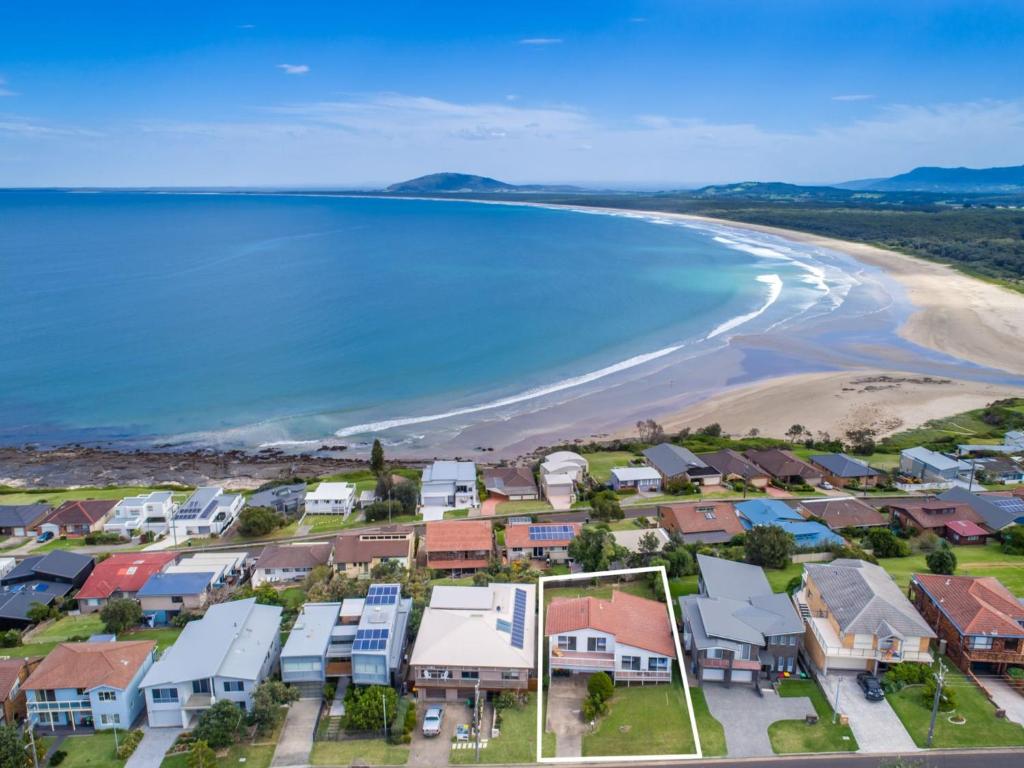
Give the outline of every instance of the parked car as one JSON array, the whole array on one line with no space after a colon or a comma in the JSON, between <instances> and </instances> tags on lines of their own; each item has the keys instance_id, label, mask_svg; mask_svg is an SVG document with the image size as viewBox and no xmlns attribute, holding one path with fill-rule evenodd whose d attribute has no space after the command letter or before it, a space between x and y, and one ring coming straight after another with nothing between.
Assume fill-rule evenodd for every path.
<instances>
[{"instance_id":1,"label":"parked car","mask_svg":"<svg viewBox=\"0 0 1024 768\"><path fill-rule=\"evenodd\" d=\"M882 701L884 698L884 692L881 686L879 679L875 676L866 672L862 672L857 675L857 682L864 693L865 697L868 701Z\"/></svg>"},{"instance_id":2,"label":"parked car","mask_svg":"<svg viewBox=\"0 0 1024 768\"><path fill-rule=\"evenodd\" d=\"M823 481L820 483L820 487L825 490L831 490L833 489L833 485L827 481Z\"/></svg>"},{"instance_id":3,"label":"parked car","mask_svg":"<svg viewBox=\"0 0 1024 768\"><path fill-rule=\"evenodd\" d=\"M38 543L44 543L48 541L54 537L54 533L51 531L44 531L35 538Z\"/></svg>"},{"instance_id":4,"label":"parked car","mask_svg":"<svg viewBox=\"0 0 1024 768\"><path fill-rule=\"evenodd\" d=\"M439 707L429 707L425 712L422 725L422 732L424 736L436 736L440 734L443 717L443 708Z\"/></svg>"}]
</instances>

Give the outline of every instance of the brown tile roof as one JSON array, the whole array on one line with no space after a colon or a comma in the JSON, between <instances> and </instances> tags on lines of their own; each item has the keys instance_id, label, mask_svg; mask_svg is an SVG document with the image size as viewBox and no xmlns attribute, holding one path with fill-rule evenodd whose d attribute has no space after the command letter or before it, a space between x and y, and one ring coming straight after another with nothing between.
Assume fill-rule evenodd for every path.
<instances>
[{"instance_id":1,"label":"brown tile roof","mask_svg":"<svg viewBox=\"0 0 1024 768\"><path fill-rule=\"evenodd\" d=\"M489 551L493 548L492 526L490 521L482 520L453 520L429 522L425 525L426 553L460 551L464 552Z\"/></svg>"},{"instance_id":2,"label":"brown tile roof","mask_svg":"<svg viewBox=\"0 0 1024 768\"><path fill-rule=\"evenodd\" d=\"M672 657L676 653L666 606L659 601L638 597L619 590L614 590L610 601L591 597L556 599L548 606L545 622L545 635L549 636L588 628L607 633L615 637L616 642Z\"/></svg>"},{"instance_id":3,"label":"brown tile roof","mask_svg":"<svg viewBox=\"0 0 1024 768\"><path fill-rule=\"evenodd\" d=\"M733 504L729 502L686 502L686 503L658 505L659 517L667 528L683 534L705 533L721 531L731 536L745 532ZM714 516L709 519L705 510L713 511Z\"/></svg>"},{"instance_id":4,"label":"brown tile roof","mask_svg":"<svg viewBox=\"0 0 1024 768\"><path fill-rule=\"evenodd\" d=\"M340 534L334 541L334 562L344 564L370 562L376 558L391 558L408 557L410 548L409 536L414 532L409 528L394 526L372 531L365 531ZM406 538L396 539L374 537L382 534L404 534Z\"/></svg>"},{"instance_id":5,"label":"brown tile roof","mask_svg":"<svg viewBox=\"0 0 1024 768\"><path fill-rule=\"evenodd\" d=\"M512 525L507 527L505 533L506 546L516 548L531 548L535 546L548 547L558 547L567 546L575 536L578 536L582 528L582 523L568 523L574 533L574 537L559 539L531 540L529 534L530 528L552 528L567 525L566 523L552 523L550 524L535 524L531 525L523 524Z\"/></svg>"},{"instance_id":6,"label":"brown tile roof","mask_svg":"<svg viewBox=\"0 0 1024 768\"><path fill-rule=\"evenodd\" d=\"M91 525L102 519L110 513L117 504L117 500L86 500L82 501L67 501L47 515L40 524L75 525Z\"/></svg>"},{"instance_id":7,"label":"brown tile roof","mask_svg":"<svg viewBox=\"0 0 1024 768\"><path fill-rule=\"evenodd\" d=\"M918 527L924 529L943 528L951 521L962 520L980 524L984 523L984 519L968 504L932 499L909 499L889 503L890 510L897 511L912 519Z\"/></svg>"},{"instance_id":8,"label":"brown tile roof","mask_svg":"<svg viewBox=\"0 0 1024 768\"><path fill-rule=\"evenodd\" d=\"M804 479L822 477L822 471L808 463L803 461L788 451L773 448L760 450L748 450L743 453L745 457L774 477L786 477L799 476Z\"/></svg>"},{"instance_id":9,"label":"brown tile roof","mask_svg":"<svg viewBox=\"0 0 1024 768\"><path fill-rule=\"evenodd\" d=\"M958 627L963 635L985 634L1015 637L1024 637L1024 628L1018 623L1024 620L1024 607L1002 583L993 577L950 576L933 574L914 574L912 578L930 596Z\"/></svg>"},{"instance_id":10,"label":"brown tile roof","mask_svg":"<svg viewBox=\"0 0 1024 768\"><path fill-rule=\"evenodd\" d=\"M179 553L171 552L115 553L105 560L97 564L77 595L77 599L90 598L106 598L116 592L129 593L137 592L153 573L160 572L170 563L177 559Z\"/></svg>"},{"instance_id":11,"label":"brown tile roof","mask_svg":"<svg viewBox=\"0 0 1024 768\"><path fill-rule=\"evenodd\" d=\"M64 688L80 688L88 690L100 686L108 686L120 689L126 688L155 647L155 640L133 641L62 643L51 651L24 683L23 688L29 690L40 690Z\"/></svg>"},{"instance_id":12,"label":"brown tile roof","mask_svg":"<svg viewBox=\"0 0 1024 768\"><path fill-rule=\"evenodd\" d=\"M10 693L15 683L20 677L22 671L28 663L27 659L23 658L12 658L10 659L0 660L0 702L7 701Z\"/></svg>"},{"instance_id":13,"label":"brown tile roof","mask_svg":"<svg viewBox=\"0 0 1024 768\"><path fill-rule=\"evenodd\" d=\"M284 567L295 568L310 568L328 563L332 550L332 543L308 544L273 545L265 548L256 563L256 569L280 568Z\"/></svg>"},{"instance_id":14,"label":"brown tile roof","mask_svg":"<svg viewBox=\"0 0 1024 768\"><path fill-rule=\"evenodd\" d=\"M963 520L955 520L948 523L946 526L961 536L987 536L989 532L974 522Z\"/></svg>"},{"instance_id":15,"label":"brown tile roof","mask_svg":"<svg viewBox=\"0 0 1024 768\"><path fill-rule=\"evenodd\" d=\"M886 518L874 508L864 502L854 498L832 498L828 499L810 501L806 500L800 502L799 511L806 516L811 515L823 519L830 529L837 530L849 527L865 527L886 525Z\"/></svg>"},{"instance_id":16,"label":"brown tile roof","mask_svg":"<svg viewBox=\"0 0 1024 768\"><path fill-rule=\"evenodd\" d=\"M497 467L484 470L483 476L485 488L509 495L537 494L537 487L532 471L524 467Z\"/></svg>"},{"instance_id":17,"label":"brown tile roof","mask_svg":"<svg viewBox=\"0 0 1024 768\"><path fill-rule=\"evenodd\" d=\"M726 477L738 476L750 481L757 478L768 479L768 474L738 452L731 449L723 449L718 451L696 454L700 459Z\"/></svg>"}]
</instances>

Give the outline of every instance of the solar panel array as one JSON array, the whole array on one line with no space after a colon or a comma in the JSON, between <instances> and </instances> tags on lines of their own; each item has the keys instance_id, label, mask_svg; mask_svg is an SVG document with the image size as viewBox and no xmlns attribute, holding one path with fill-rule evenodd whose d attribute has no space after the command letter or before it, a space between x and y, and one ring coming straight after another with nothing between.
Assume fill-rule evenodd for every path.
<instances>
[{"instance_id":1,"label":"solar panel array","mask_svg":"<svg viewBox=\"0 0 1024 768\"><path fill-rule=\"evenodd\" d=\"M373 585L369 589L365 603L368 605L391 605L397 602L399 594L399 587L396 585Z\"/></svg>"},{"instance_id":2,"label":"solar panel array","mask_svg":"<svg viewBox=\"0 0 1024 768\"><path fill-rule=\"evenodd\" d=\"M1001 509L1011 514L1020 515L1024 515L1024 499L1012 498L991 499L991 501Z\"/></svg>"},{"instance_id":3,"label":"solar panel array","mask_svg":"<svg viewBox=\"0 0 1024 768\"><path fill-rule=\"evenodd\" d=\"M529 539L533 541L542 541L563 540L572 539L574 536L574 531L572 525L562 524L555 524L551 525L531 525L528 532Z\"/></svg>"},{"instance_id":4,"label":"solar panel array","mask_svg":"<svg viewBox=\"0 0 1024 768\"><path fill-rule=\"evenodd\" d=\"M386 648L389 631L387 628L382 629L358 629L352 647L353 651L364 651L383 650Z\"/></svg>"},{"instance_id":5,"label":"solar panel array","mask_svg":"<svg viewBox=\"0 0 1024 768\"><path fill-rule=\"evenodd\" d=\"M513 618L511 636L511 646L521 649L524 648L525 636L527 594L525 590L521 588L515 588Z\"/></svg>"}]
</instances>

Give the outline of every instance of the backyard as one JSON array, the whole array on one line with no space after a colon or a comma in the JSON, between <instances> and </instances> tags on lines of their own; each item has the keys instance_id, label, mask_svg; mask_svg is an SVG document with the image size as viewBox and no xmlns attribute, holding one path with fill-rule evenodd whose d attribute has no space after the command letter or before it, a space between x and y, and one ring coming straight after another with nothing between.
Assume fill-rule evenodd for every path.
<instances>
[{"instance_id":1,"label":"backyard","mask_svg":"<svg viewBox=\"0 0 1024 768\"><path fill-rule=\"evenodd\" d=\"M609 482L611 469L615 467L625 467L638 458L635 454L625 451L609 451L593 453L582 454L583 458L587 460L589 465L589 474L598 484L605 484Z\"/></svg>"},{"instance_id":2,"label":"backyard","mask_svg":"<svg viewBox=\"0 0 1024 768\"><path fill-rule=\"evenodd\" d=\"M610 702L608 714L601 719L593 732L583 736L582 753L584 757L604 756L693 754L696 749L684 691L678 675L671 684L626 687L618 685Z\"/></svg>"},{"instance_id":3,"label":"backyard","mask_svg":"<svg viewBox=\"0 0 1024 768\"><path fill-rule=\"evenodd\" d=\"M963 576L993 576L999 579L1010 591L1019 596L1024 595L1024 556L1004 554L997 543L991 543L985 546L952 546L958 562L956 574ZM883 558L878 561L905 591L913 572L929 573L923 553L902 558Z\"/></svg>"},{"instance_id":4,"label":"backyard","mask_svg":"<svg viewBox=\"0 0 1024 768\"><path fill-rule=\"evenodd\" d=\"M611 598L614 588L630 594L651 599L657 599L646 578L642 577L636 580L614 584L604 583L599 586L593 586L589 580L579 580L572 586L549 587L545 584L544 593L544 601L546 607L555 597L569 598L588 596L606 600Z\"/></svg>"},{"instance_id":5,"label":"backyard","mask_svg":"<svg viewBox=\"0 0 1024 768\"><path fill-rule=\"evenodd\" d=\"M783 697L810 697L819 721L813 725L801 720L783 720L770 724L768 732L773 751L777 754L856 751L858 746L850 727L832 722L834 713L817 683L811 680L785 680L780 683L779 695Z\"/></svg>"},{"instance_id":6,"label":"backyard","mask_svg":"<svg viewBox=\"0 0 1024 768\"><path fill-rule=\"evenodd\" d=\"M530 694L525 704L519 708L511 708L503 711L502 718L501 735L496 739L489 739L486 749L480 750L481 763L504 764L536 762L536 741L537 709L534 695ZM475 763L475 749L451 750L449 762L453 764Z\"/></svg>"}]
</instances>

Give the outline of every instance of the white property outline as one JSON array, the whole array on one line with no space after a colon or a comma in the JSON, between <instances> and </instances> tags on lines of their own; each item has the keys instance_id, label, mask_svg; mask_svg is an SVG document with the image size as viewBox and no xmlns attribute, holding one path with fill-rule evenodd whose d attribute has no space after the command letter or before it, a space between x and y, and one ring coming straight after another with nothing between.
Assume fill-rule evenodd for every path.
<instances>
[{"instance_id":1,"label":"white property outline","mask_svg":"<svg viewBox=\"0 0 1024 768\"><path fill-rule=\"evenodd\" d=\"M546 609L544 602L544 582L584 581L632 574L661 573L665 599L668 605L671 628L686 701L689 712L689 718L696 748L696 753L661 755L616 755L585 757L543 757L544 703L544 674L538 674L537 721L537 763L565 763L644 762L678 760L702 760L703 755L686 673L685 662L677 628L673 603L666 570L664 566L645 567L542 577L538 580L539 593L538 600L539 611L537 640L538 652L538 664L543 669L545 646L544 624Z\"/></svg>"}]
</instances>

